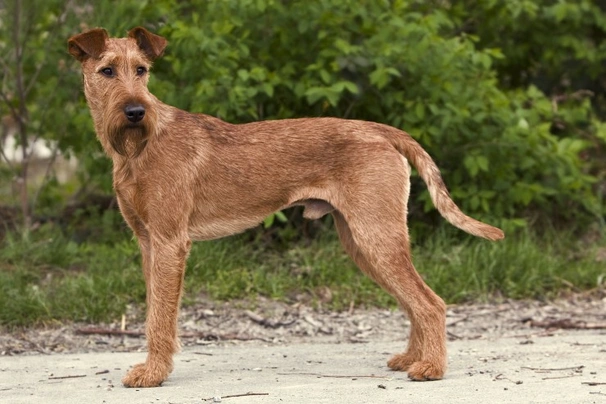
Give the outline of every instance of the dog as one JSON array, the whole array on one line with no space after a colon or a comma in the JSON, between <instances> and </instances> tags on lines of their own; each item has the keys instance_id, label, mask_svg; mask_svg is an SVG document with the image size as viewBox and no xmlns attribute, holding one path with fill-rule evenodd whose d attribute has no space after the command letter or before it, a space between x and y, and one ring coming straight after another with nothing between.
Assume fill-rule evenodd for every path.
<instances>
[{"instance_id":1,"label":"dog","mask_svg":"<svg viewBox=\"0 0 606 404\"><path fill-rule=\"evenodd\" d=\"M146 334L148 349L146 361L133 367L121 381L128 387L151 387L161 385L173 368L173 355L178 349L177 320L186 261L192 240L210 240L238 233L257 225L274 212L293 206L304 206L304 218L316 219L331 213L344 249L361 270L395 298L412 323L407 350L395 355L387 362L390 369L406 371L412 380L434 380L443 378L447 365L445 318L446 305L424 282L412 264L407 225L407 206L410 184L410 161L427 185L433 202L443 217L455 226L473 235L492 240L503 239L502 230L465 216L451 199L437 166L425 150L406 132L383 124L333 118L309 118L266 121L235 125L207 115L190 113L162 103L147 88L151 63L162 55L168 40L137 26L124 38L110 38L104 29L93 29L68 39L68 51L81 63L84 91L99 141L113 163L113 184L122 215L136 236L140 247L147 294Z\"/></svg>"}]
</instances>

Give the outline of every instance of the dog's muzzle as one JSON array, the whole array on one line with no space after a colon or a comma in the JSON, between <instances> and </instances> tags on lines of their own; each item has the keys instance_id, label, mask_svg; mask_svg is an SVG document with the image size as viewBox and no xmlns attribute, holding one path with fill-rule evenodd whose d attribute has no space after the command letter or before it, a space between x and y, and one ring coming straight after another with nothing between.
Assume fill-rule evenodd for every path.
<instances>
[{"instance_id":1,"label":"dog's muzzle","mask_svg":"<svg viewBox=\"0 0 606 404\"><path fill-rule=\"evenodd\" d=\"M129 122L134 123L140 122L144 118L145 114L145 109L143 105L139 104L129 104L124 109L124 113Z\"/></svg>"}]
</instances>

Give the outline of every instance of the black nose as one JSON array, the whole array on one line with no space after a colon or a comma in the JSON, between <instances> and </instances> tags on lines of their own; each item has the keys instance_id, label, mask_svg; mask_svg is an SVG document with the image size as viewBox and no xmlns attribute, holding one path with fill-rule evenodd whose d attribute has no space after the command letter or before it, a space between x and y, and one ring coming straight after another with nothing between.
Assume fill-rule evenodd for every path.
<instances>
[{"instance_id":1,"label":"black nose","mask_svg":"<svg viewBox=\"0 0 606 404\"><path fill-rule=\"evenodd\" d=\"M127 118L130 122L135 123L140 121L144 118L145 114L145 109L143 105L137 104L131 104L133 105L128 105L124 108L124 112Z\"/></svg>"}]
</instances>

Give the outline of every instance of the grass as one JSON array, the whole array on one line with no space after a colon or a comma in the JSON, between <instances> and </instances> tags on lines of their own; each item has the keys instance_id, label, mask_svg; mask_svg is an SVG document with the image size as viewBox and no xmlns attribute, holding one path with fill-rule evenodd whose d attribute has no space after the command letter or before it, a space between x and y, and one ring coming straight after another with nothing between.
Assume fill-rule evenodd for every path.
<instances>
[{"instance_id":1,"label":"grass","mask_svg":"<svg viewBox=\"0 0 606 404\"><path fill-rule=\"evenodd\" d=\"M18 235L9 233L0 246L0 325L19 326L60 321L79 321L94 322L117 320L129 305L144 306L145 290L137 247L128 230L113 232L96 237L98 241L76 242L55 228L49 226L33 232L28 240L22 240ZM356 268L343 252L333 231L326 231L323 236L311 242L287 243L284 247L252 240L249 235L208 242L195 243L188 262L185 286L184 304L191 304L202 295L218 300L253 298L259 295L289 301L302 300L339 310L354 305L394 307L394 301ZM548 298L567 290L584 290L601 286L606 275L606 266L595 259L594 253L606 243L603 238L592 246L582 246L571 236L552 233L539 237L527 231L521 231L496 244L469 237L446 226L413 250L415 264L429 285L449 303L492 299L496 297L521 298Z\"/></svg>"}]
</instances>

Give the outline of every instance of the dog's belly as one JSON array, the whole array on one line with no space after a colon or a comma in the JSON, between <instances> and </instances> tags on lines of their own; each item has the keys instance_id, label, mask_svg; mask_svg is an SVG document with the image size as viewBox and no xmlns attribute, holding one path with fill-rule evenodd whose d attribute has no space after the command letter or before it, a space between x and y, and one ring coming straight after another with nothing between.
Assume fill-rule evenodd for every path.
<instances>
[{"instance_id":1,"label":"dog's belly","mask_svg":"<svg viewBox=\"0 0 606 404\"><path fill-rule=\"evenodd\" d=\"M256 226L263 221L264 217L245 218L239 217L241 218L225 219L216 219L190 224L188 231L191 239L200 241L220 238L240 233L248 229Z\"/></svg>"}]
</instances>

